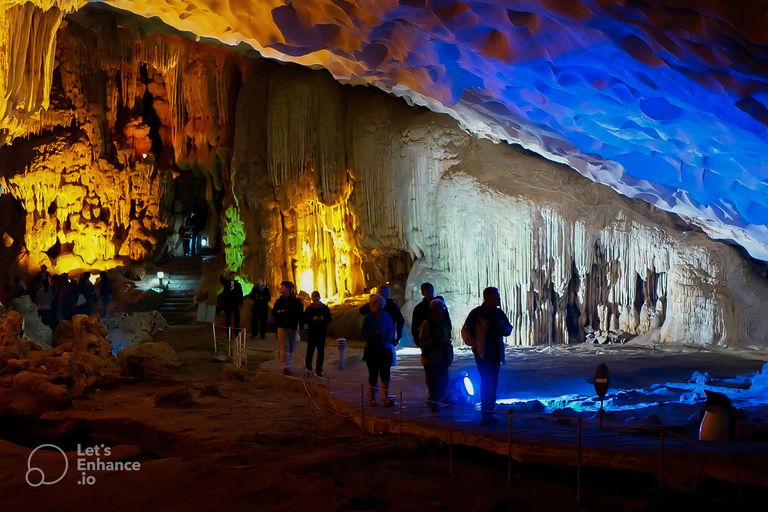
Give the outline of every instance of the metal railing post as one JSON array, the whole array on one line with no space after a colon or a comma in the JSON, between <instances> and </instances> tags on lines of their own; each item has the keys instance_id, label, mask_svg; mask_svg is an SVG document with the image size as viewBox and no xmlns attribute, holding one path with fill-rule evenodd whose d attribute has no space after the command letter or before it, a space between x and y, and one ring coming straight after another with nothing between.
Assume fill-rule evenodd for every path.
<instances>
[{"instance_id":1,"label":"metal railing post","mask_svg":"<svg viewBox=\"0 0 768 512\"><path fill-rule=\"evenodd\" d=\"M508 484L512 483L511 482L512 462L512 413L511 409L507 409L508 425Z\"/></svg>"},{"instance_id":2,"label":"metal railing post","mask_svg":"<svg viewBox=\"0 0 768 512\"><path fill-rule=\"evenodd\" d=\"M364 384L361 384L361 425L360 423L361 429L361 439L365 438L364 437L364 399L365 397Z\"/></svg>"},{"instance_id":3,"label":"metal railing post","mask_svg":"<svg viewBox=\"0 0 768 512\"><path fill-rule=\"evenodd\" d=\"M453 441L452 443L453 435L453 405L451 405L449 409L449 473L452 477L453 472L452 469Z\"/></svg>"},{"instance_id":4,"label":"metal railing post","mask_svg":"<svg viewBox=\"0 0 768 512\"><path fill-rule=\"evenodd\" d=\"M664 500L664 475L665 455L665 451L664 432L663 429L660 433L660 453L661 457L660 464L660 473L659 477L660 485L660 502L663 506Z\"/></svg>"},{"instance_id":5,"label":"metal railing post","mask_svg":"<svg viewBox=\"0 0 768 512\"><path fill-rule=\"evenodd\" d=\"M402 424L403 402L403 394L402 389L399 394L400 401L399 402L399 428L398 443L400 447L402 444Z\"/></svg>"},{"instance_id":6,"label":"metal railing post","mask_svg":"<svg viewBox=\"0 0 768 512\"><path fill-rule=\"evenodd\" d=\"M581 477L582 455L582 419L580 416L578 419L577 450L578 454L577 467L577 504L580 504L580 491Z\"/></svg>"}]
</instances>

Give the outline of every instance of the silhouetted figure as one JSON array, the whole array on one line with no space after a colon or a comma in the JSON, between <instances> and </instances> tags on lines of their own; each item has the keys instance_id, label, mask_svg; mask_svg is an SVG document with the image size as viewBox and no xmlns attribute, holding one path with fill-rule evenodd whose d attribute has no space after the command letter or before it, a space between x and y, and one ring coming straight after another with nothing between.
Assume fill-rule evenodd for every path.
<instances>
[{"instance_id":1,"label":"silhouetted figure","mask_svg":"<svg viewBox=\"0 0 768 512\"><path fill-rule=\"evenodd\" d=\"M83 272L78 281L77 313L78 314L84 314L90 316L92 312L93 305L96 301L96 297L93 284L90 280L90 272Z\"/></svg>"},{"instance_id":2,"label":"silhouetted figure","mask_svg":"<svg viewBox=\"0 0 768 512\"><path fill-rule=\"evenodd\" d=\"M27 293L26 284L22 281L20 277L16 277L12 286L11 287L11 298L14 299L22 296Z\"/></svg>"},{"instance_id":3,"label":"silhouetted figure","mask_svg":"<svg viewBox=\"0 0 768 512\"><path fill-rule=\"evenodd\" d=\"M441 299L433 299L429 306L429 318L422 323L417 340L417 345L421 350L421 361L425 371L429 393L428 400L433 414L439 413L440 409L439 403L443 398L446 392L449 380L448 368L450 363L447 357L446 344L451 344L451 326L448 320L446 307Z\"/></svg>"},{"instance_id":4,"label":"silhouetted figure","mask_svg":"<svg viewBox=\"0 0 768 512\"><path fill-rule=\"evenodd\" d=\"M179 234L181 235L184 253L184 256L189 257L191 254L191 244L193 236L193 230L190 219L188 217L179 229Z\"/></svg>"},{"instance_id":5,"label":"silhouetted figure","mask_svg":"<svg viewBox=\"0 0 768 512\"><path fill-rule=\"evenodd\" d=\"M111 300L112 295L111 284L109 280L108 275L106 271L102 271L100 274L100 279L99 296L102 302L102 306L103 316L106 317L108 312L108 306Z\"/></svg>"},{"instance_id":6,"label":"silhouetted figure","mask_svg":"<svg viewBox=\"0 0 768 512\"><path fill-rule=\"evenodd\" d=\"M280 286L280 297L276 300L272 312L277 330L278 339L280 350L280 359L283 370L283 374L290 375L290 369L292 362L292 357L299 339L299 326L303 312L303 305L301 301L294 293L294 285L289 281L283 281Z\"/></svg>"},{"instance_id":7,"label":"silhouetted figure","mask_svg":"<svg viewBox=\"0 0 768 512\"><path fill-rule=\"evenodd\" d=\"M383 310L386 302L383 296L374 293L369 300L371 313L366 316L363 323L361 335L366 339L363 358L369 370L368 389L368 394L371 406L376 406L377 381L381 378L382 400L385 407L393 406L394 402L389 398L388 394L393 356L392 344L395 337L395 329L389 314Z\"/></svg>"},{"instance_id":8,"label":"silhouetted figure","mask_svg":"<svg viewBox=\"0 0 768 512\"><path fill-rule=\"evenodd\" d=\"M429 317L429 311L430 303L435 299L439 299L444 302L442 296L435 296L434 286L430 282L426 282L421 285L421 292L423 297L422 301L414 307L411 324L411 331L414 342L418 347L419 332L421 326ZM445 308L445 320L452 329L452 322L446 306Z\"/></svg>"},{"instance_id":9,"label":"silhouetted figure","mask_svg":"<svg viewBox=\"0 0 768 512\"><path fill-rule=\"evenodd\" d=\"M377 288L377 294L382 296L386 300L383 310L385 312L389 315L392 322L395 327L395 337L393 341L393 346L397 346L402 338L402 332L404 325L404 318L397 303L393 300L389 298L390 294L390 289L387 285L381 284ZM370 314L371 310L370 304L365 304L359 309L360 314L364 316Z\"/></svg>"},{"instance_id":10,"label":"silhouetted figure","mask_svg":"<svg viewBox=\"0 0 768 512\"><path fill-rule=\"evenodd\" d=\"M503 337L509 336L513 328L506 315L500 308L500 296L497 288L489 287L484 290L483 295L484 302L469 313L462 329L462 338L472 349L481 379L482 422L486 424L496 423L499 421L492 412L495 410L499 371L504 349Z\"/></svg>"},{"instance_id":11,"label":"silhouetted figure","mask_svg":"<svg viewBox=\"0 0 768 512\"><path fill-rule=\"evenodd\" d=\"M234 327L240 328L240 307L242 306L243 296L242 286L236 281L234 272L230 271L225 271L223 275L219 278L223 288L221 295L223 300L226 322L226 326L230 328L230 320L234 315Z\"/></svg>"},{"instance_id":12,"label":"silhouetted figure","mask_svg":"<svg viewBox=\"0 0 768 512\"><path fill-rule=\"evenodd\" d=\"M37 311L40 316L43 323L53 329L56 323L53 309L54 299L54 291L47 279L42 279L38 290L36 296Z\"/></svg>"},{"instance_id":13,"label":"silhouetted figure","mask_svg":"<svg viewBox=\"0 0 768 512\"><path fill-rule=\"evenodd\" d=\"M323 372L323 367L325 343L327 335L327 326L331 323L332 319L329 307L320 301L320 295L318 291L313 291L311 295L312 302L305 310L303 316L303 323L308 327L308 342L306 358L306 368L308 372L312 373L312 360L316 349L317 351L316 375L321 377Z\"/></svg>"},{"instance_id":14,"label":"silhouetted figure","mask_svg":"<svg viewBox=\"0 0 768 512\"><path fill-rule=\"evenodd\" d=\"M6 310L10 308L12 298L12 294L11 287L7 284L5 284L0 291L0 303Z\"/></svg>"},{"instance_id":15,"label":"silhouetted figure","mask_svg":"<svg viewBox=\"0 0 768 512\"><path fill-rule=\"evenodd\" d=\"M269 310L269 303L271 299L271 295L268 288L265 284L263 279L259 278L256 285L253 288L249 296L254 301L253 306L251 320L251 339L256 338L257 332L260 333L261 339L265 339L267 324L267 318Z\"/></svg>"}]
</instances>

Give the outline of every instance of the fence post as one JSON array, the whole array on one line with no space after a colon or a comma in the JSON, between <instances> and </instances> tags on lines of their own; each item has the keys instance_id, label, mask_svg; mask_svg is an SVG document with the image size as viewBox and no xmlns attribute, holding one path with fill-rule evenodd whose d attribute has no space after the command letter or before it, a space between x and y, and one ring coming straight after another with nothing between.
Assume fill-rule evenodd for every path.
<instances>
[{"instance_id":1,"label":"fence post","mask_svg":"<svg viewBox=\"0 0 768 512\"><path fill-rule=\"evenodd\" d=\"M402 389L399 394L399 400L400 398L399 405L399 436L398 441L400 447L402 444L402 422L403 400L403 394Z\"/></svg>"},{"instance_id":2,"label":"fence post","mask_svg":"<svg viewBox=\"0 0 768 512\"><path fill-rule=\"evenodd\" d=\"M449 473L452 477L453 472L452 469L452 449L453 445L452 441L453 433L453 405L451 404L449 408Z\"/></svg>"},{"instance_id":3,"label":"fence post","mask_svg":"<svg viewBox=\"0 0 768 512\"><path fill-rule=\"evenodd\" d=\"M218 353L216 336L215 325L214 323L211 323L212 327L212 331L214 343L214 355L217 355Z\"/></svg>"},{"instance_id":4,"label":"fence post","mask_svg":"<svg viewBox=\"0 0 768 512\"><path fill-rule=\"evenodd\" d=\"M365 397L364 384L361 384L361 425L360 423L361 429L361 439L365 438L364 437L364 401Z\"/></svg>"},{"instance_id":5,"label":"fence post","mask_svg":"<svg viewBox=\"0 0 768 512\"><path fill-rule=\"evenodd\" d=\"M325 436L329 435L328 434L329 406L330 408L330 380L327 380L326 392L325 411Z\"/></svg>"},{"instance_id":6,"label":"fence post","mask_svg":"<svg viewBox=\"0 0 768 512\"><path fill-rule=\"evenodd\" d=\"M664 432L663 429L660 433L660 453L661 457L660 466L660 474L659 478L660 482L660 502L663 506L664 500L664 471L665 455L665 451Z\"/></svg>"},{"instance_id":7,"label":"fence post","mask_svg":"<svg viewBox=\"0 0 768 512\"><path fill-rule=\"evenodd\" d=\"M508 423L508 484L512 483L511 482L512 462L512 413L511 409L507 409Z\"/></svg>"},{"instance_id":8,"label":"fence post","mask_svg":"<svg viewBox=\"0 0 768 512\"><path fill-rule=\"evenodd\" d=\"M577 504L580 504L580 491L581 477L582 455L582 419L580 416L578 419L578 425L577 450L578 454L577 467Z\"/></svg>"}]
</instances>

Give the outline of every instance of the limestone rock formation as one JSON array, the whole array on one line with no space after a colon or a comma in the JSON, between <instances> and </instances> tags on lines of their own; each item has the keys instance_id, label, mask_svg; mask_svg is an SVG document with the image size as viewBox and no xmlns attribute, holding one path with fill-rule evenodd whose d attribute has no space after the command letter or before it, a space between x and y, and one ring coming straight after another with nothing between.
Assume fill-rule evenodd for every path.
<instances>
[{"instance_id":1,"label":"limestone rock formation","mask_svg":"<svg viewBox=\"0 0 768 512\"><path fill-rule=\"evenodd\" d=\"M72 322L64 321L58 327L53 348L44 350L37 344L21 339L22 317L20 313L13 311L0 318L0 407L4 413L14 417L34 416L47 409L67 408L71 403L71 399L79 397L98 386L117 378L118 370L111 352L111 345L105 337L106 329L97 316L76 315Z\"/></svg>"}]
</instances>

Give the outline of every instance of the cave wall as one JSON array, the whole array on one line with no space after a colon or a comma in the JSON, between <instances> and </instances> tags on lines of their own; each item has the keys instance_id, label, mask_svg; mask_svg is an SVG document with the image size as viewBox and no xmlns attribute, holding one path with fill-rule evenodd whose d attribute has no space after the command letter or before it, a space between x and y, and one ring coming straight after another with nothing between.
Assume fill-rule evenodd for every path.
<instances>
[{"instance_id":1,"label":"cave wall","mask_svg":"<svg viewBox=\"0 0 768 512\"><path fill-rule=\"evenodd\" d=\"M428 279L447 300L458 330L468 310L479 303L484 286L499 286L503 306L516 328L509 343L535 345L583 341L587 330L651 333L657 340L710 344L761 343L766 324L759 308L768 295L765 284L734 247L712 241L683 221L586 179L566 167L515 148L472 137L451 118L413 106L371 88L340 85L326 73L249 57L234 49L197 42L178 34L140 30L84 10L64 21L63 12L23 6L13 11L13 44L37 48L21 67L3 60L4 111L0 125L4 228L1 255L11 274L33 273L42 262L59 271L109 268L154 257L178 254L176 230L183 211L192 207L177 198L193 195L188 187L203 187L208 216L205 235L220 243L224 259L246 285L263 276L273 290L284 278L297 282L302 290L340 299L358 295L382 281L404 294L406 319L419 297L418 286ZM40 59L54 65L39 67Z\"/></svg>"}]
</instances>

